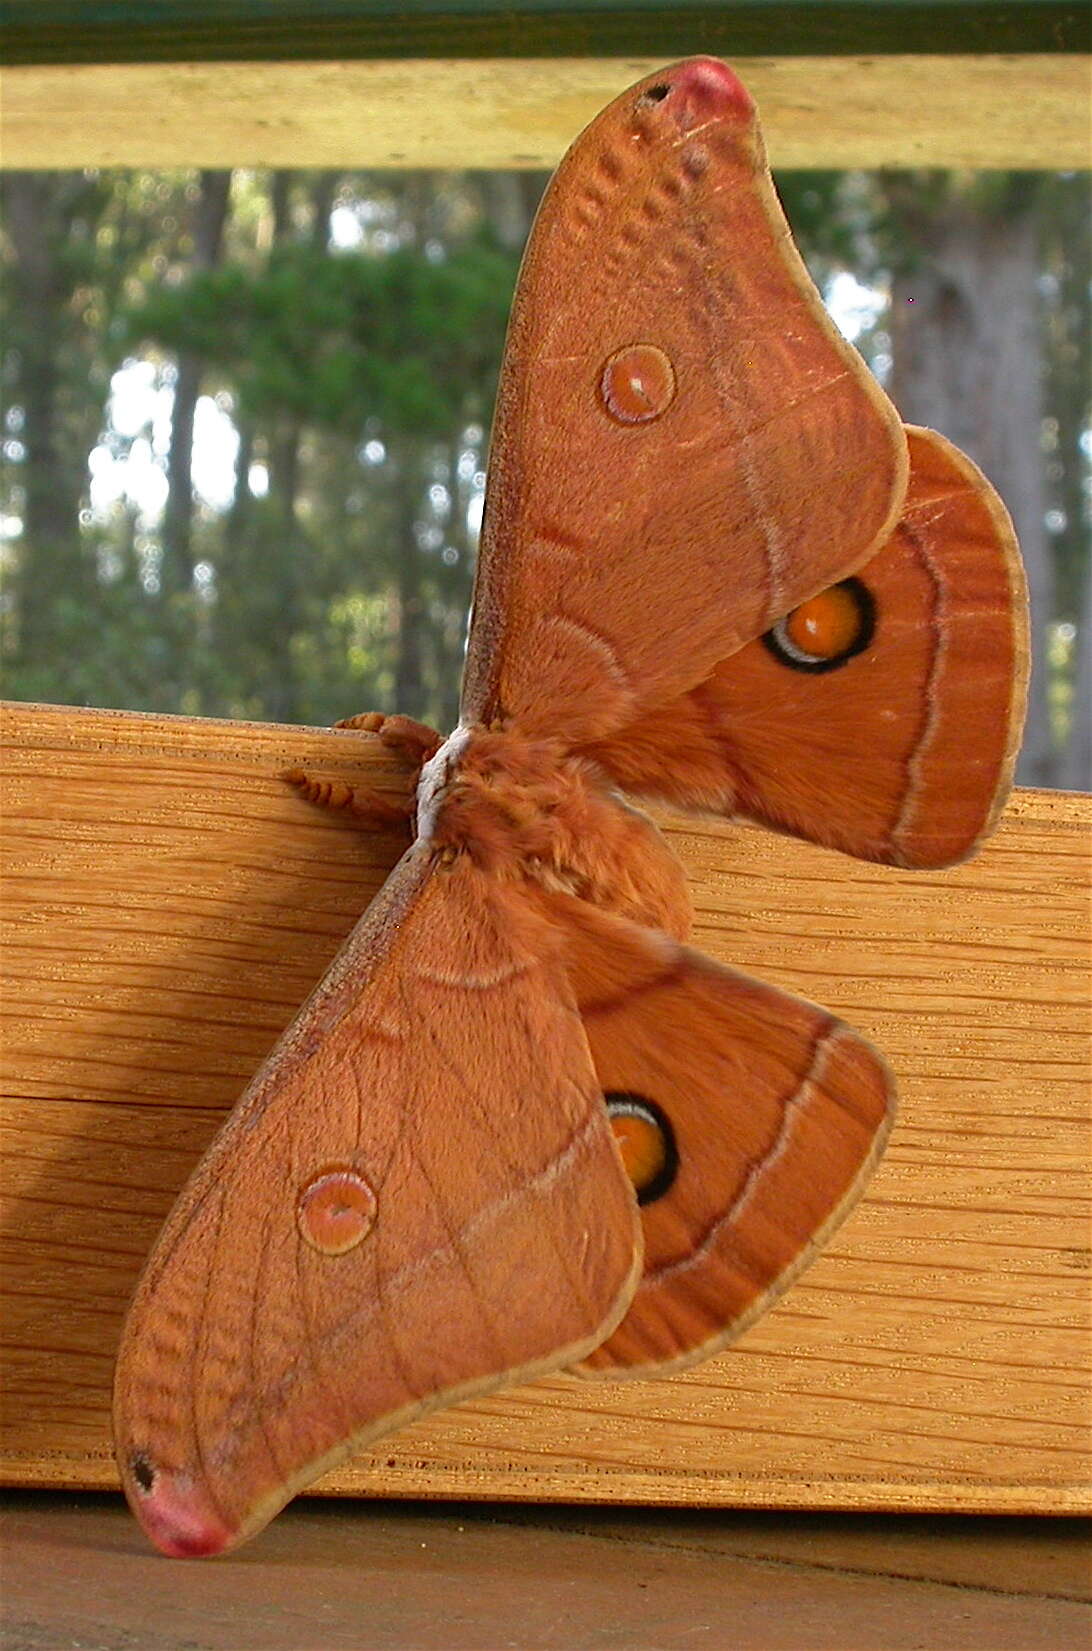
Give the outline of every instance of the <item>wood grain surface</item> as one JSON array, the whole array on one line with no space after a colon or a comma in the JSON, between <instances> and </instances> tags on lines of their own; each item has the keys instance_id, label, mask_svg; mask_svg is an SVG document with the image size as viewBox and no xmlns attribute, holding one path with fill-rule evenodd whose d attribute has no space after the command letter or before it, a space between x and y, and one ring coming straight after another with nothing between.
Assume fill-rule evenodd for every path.
<instances>
[{"instance_id":1,"label":"wood grain surface","mask_svg":"<svg viewBox=\"0 0 1092 1651\"><path fill-rule=\"evenodd\" d=\"M1088 799L1027 791L1015 795L997 836L974 864L943 873L905 874L863 865L752 828L663 819L692 880L699 944L711 954L837 1009L880 1045L899 1078L902 1111L886 1158L864 1201L806 1277L734 1350L682 1377L637 1385L589 1384L565 1375L475 1402L416 1425L329 1478L323 1488L343 1493L857 1508L1058 1511L1088 1507L1089 1340ZM122 1314L142 1259L188 1169L395 859L400 844L309 808L277 778L292 764L401 791L406 780L367 734L11 705L4 716L4 1213L1 1221L5 1403L1 1475L11 1484L113 1485L107 1428L111 1360Z\"/></svg>"},{"instance_id":2,"label":"wood grain surface","mask_svg":"<svg viewBox=\"0 0 1092 1651\"><path fill-rule=\"evenodd\" d=\"M297 167L552 168L576 134L613 96L666 61L662 56L607 58L43 65L8 67L0 77L1 162L8 168L293 166ZM736 57L734 65L757 101L774 168L914 166L1025 168L1083 167L1089 164L1089 58L1081 53L1026 56Z\"/></svg>"}]
</instances>

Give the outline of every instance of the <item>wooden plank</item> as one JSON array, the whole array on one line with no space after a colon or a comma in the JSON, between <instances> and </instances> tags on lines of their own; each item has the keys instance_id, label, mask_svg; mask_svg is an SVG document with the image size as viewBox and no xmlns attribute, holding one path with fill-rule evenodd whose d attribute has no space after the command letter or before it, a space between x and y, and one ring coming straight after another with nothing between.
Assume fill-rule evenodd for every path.
<instances>
[{"instance_id":1,"label":"wooden plank","mask_svg":"<svg viewBox=\"0 0 1092 1651\"><path fill-rule=\"evenodd\" d=\"M1015 796L999 834L974 864L939 874L894 873L742 826L664 819L694 884L698 944L713 955L832 1006L878 1042L898 1074L902 1109L890 1149L865 1201L811 1271L735 1350L682 1377L627 1387L560 1376L422 1421L329 1478L324 1488L344 1493L715 1504L1055 1511L1088 1506L1089 1341L1088 798L1028 791ZM400 844L309 808L276 777L288 765L359 777L395 793L406 783L369 735L13 705L4 716L4 1104L8 1201L1 1223L6 1405L1 1475L14 1484L112 1485L107 1409L113 1347L136 1272L178 1188L244 1083L322 970L397 854Z\"/></svg>"},{"instance_id":2,"label":"wooden plank","mask_svg":"<svg viewBox=\"0 0 1092 1651\"><path fill-rule=\"evenodd\" d=\"M0 154L6 168L237 166L551 168L578 132L608 100L664 61L662 56L623 59L177 64L8 68L0 78ZM1087 166L1089 159L1089 60L1079 56L1026 57L752 58L735 63L759 105L772 162L780 168L927 166L1034 169Z\"/></svg>"},{"instance_id":3,"label":"wooden plank","mask_svg":"<svg viewBox=\"0 0 1092 1651\"><path fill-rule=\"evenodd\" d=\"M691 1651L695 1645L750 1651L919 1651L1054 1651L1087 1643L1087 1546L1067 1521L854 1519L663 1513L624 1521L573 1511L295 1504L249 1548L209 1565L167 1565L147 1548L120 1500L31 1497L9 1493L0 1500L0 1532L5 1554L5 1622L12 1651L54 1651L58 1647L140 1647L142 1651L301 1651L483 1651L514 1645L522 1651Z\"/></svg>"},{"instance_id":4,"label":"wooden plank","mask_svg":"<svg viewBox=\"0 0 1092 1651\"><path fill-rule=\"evenodd\" d=\"M733 0L676 0L669 6L658 0L481 0L311 0L307 6L293 0L131 0L5 0L5 52L9 62L93 62L252 59L655 55L664 61L702 51L728 57L753 54L1014 53L1089 50L1092 31L1087 8L1071 0Z\"/></svg>"}]
</instances>

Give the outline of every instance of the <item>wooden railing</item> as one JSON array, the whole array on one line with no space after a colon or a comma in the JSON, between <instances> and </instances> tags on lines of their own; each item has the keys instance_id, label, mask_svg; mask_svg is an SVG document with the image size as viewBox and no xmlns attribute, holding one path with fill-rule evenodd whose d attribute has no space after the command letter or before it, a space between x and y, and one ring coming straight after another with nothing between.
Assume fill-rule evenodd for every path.
<instances>
[{"instance_id":1,"label":"wooden railing","mask_svg":"<svg viewBox=\"0 0 1092 1651\"><path fill-rule=\"evenodd\" d=\"M997 836L969 866L920 875L868 866L755 829L666 817L663 823L692 880L698 944L712 955L835 1008L885 1051L898 1077L902 1110L886 1157L864 1201L806 1276L736 1348L682 1378L620 1387L560 1377L461 1407L415 1426L335 1475L322 1488L373 1493L852 1507L1056 1510L1083 1506L1087 1485L1089 1080L1088 1061L1088 799L1028 791L1014 796ZM366 833L304 804L277 776L293 764L403 792L407 781L370 735L13 705L4 721L4 1163L10 1191L2 1226L6 1415L0 1476L14 1483L113 1484L107 1421L112 1355L127 1296L170 1203L232 1102L401 851L399 839Z\"/></svg>"}]
</instances>

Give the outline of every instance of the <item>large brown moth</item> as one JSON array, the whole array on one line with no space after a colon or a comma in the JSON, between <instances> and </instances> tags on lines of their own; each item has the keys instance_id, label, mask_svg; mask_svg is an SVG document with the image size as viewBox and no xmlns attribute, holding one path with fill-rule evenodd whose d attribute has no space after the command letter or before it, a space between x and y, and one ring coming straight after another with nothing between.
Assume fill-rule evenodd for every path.
<instances>
[{"instance_id":1,"label":"large brown moth","mask_svg":"<svg viewBox=\"0 0 1092 1651\"><path fill-rule=\"evenodd\" d=\"M864 858L905 867L941 867L967 857L992 826L1011 780L1028 660L1023 579L1011 525L997 494L969 461L937 434L909 428L831 323L793 245L771 183L751 99L727 66L697 58L646 79L608 106L568 151L543 201L520 274L502 370L460 722L446 741L402 717L349 719L407 754L419 768L411 846L231 1115L169 1217L132 1302L118 1357L114 1429L121 1476L138 1520L166 1554L215 1554L255 1534L294 1494L348 1452L432 1409L561 1367L609 1377L680 1368L726 1345L772 1303L851 1207L881 1152L893 1112L892 1079L868 1043L822 1010L715 964L686 946L691 917L684 874L655 827L618 793L752 819ZM380 817L379 800L294 775L305 796Z\"/></svg>"}]
</instances>

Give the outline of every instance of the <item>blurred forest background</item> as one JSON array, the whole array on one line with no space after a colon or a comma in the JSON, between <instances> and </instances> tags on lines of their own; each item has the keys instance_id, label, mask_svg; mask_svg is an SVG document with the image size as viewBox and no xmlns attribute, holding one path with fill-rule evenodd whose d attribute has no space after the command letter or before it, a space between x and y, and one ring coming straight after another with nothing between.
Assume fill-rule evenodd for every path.
<instances>
[{"instance_id":1,"label":"blurred forest background","mask_svg":"<svg viewBox=\"0 0 1092 1651\"><path fill-rule=\"evenodd\" d=\"M518 173L118 172L9 173L3 178L3 440L0 481L4 687L13 698L322 724L361 709L401 710L449 729L454 724L495 381L518 259L545 176ZM1019 777L1025 784L1087 786L1092 764L1092 614L1088 567L1090 471L1089 194L1086 174L783 173L777 182L814 278L908 420L941 428L980 463L1004 495L1020 534L1034 602L1035 654L1031 716Z\"/></svg>"}]
</instances>

